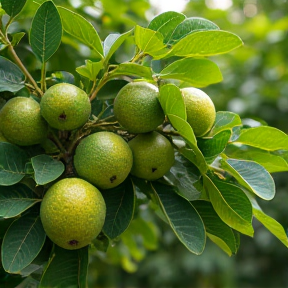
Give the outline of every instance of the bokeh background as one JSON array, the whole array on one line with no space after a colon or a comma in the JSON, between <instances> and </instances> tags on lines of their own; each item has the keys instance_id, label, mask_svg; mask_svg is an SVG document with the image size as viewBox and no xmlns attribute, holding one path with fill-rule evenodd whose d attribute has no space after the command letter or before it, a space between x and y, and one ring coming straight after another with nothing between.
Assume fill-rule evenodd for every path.
<instances>
[{"instance_id":1,"label":"bokeh background","mask_svg":"<svg viewBox=\"0 0 288 288\"><path fill-rule=\"evenodd\" d=\"M214 22L223 30L227 30L240 36L244 42L244 46L228 54L212 57L223 73L223 82L202 89L213 99L217 110L229 110L239 114L243 121L255 125L266 123L288 133L288 76L287 72L288 60L288 0L196 0L192 1L178 0L101 0L54 0L55 4L64 6L81 14L93 24L103 40L109 33L116 32L122 33L129 30L136 24L144 26L156 15L167 10L182 12L188 17L204 17ZM140 207L131 226L117 242L105 253L93 250L89 272L89 288L107 287L124 288L136 287L163 288L278 288L288 287L288 249L262 226L258 222L254 222L255 234L253 239L246 236L241 237L241 245L237 255L229 257L216 246L208 241L204 253L200 256L191 255L179 242L166 224L162 222L153 214L145 198L139 194ZM75 75L75 68L84 64L85 60L95 57L88 48L65 34L59 50L49 61L48 71L67 71ZM277 187L276 197L270 202L260 201L263 210L282 224L286 231L288 226L288 182L287 173L279 173L274 175ZM11 29L29 31L32 16L40 0L29 0L24 12ZM19 56L31 71L41 68L28 46L28 36L22 40L17 48ZM128 41L117 53L114 58L115 63L128 60L133 52Z\"/></svg>"}]
</instances>

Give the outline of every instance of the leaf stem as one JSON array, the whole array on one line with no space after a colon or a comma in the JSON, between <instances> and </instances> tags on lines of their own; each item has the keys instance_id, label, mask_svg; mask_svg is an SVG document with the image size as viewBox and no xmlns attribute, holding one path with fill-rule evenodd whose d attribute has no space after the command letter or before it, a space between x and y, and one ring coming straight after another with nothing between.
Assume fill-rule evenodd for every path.
<instances>
[{"instance_id":1,"label":"leaf stem","mask_svg":"<svg viewBox=\"0 0 288 288\"><path fill-rule=\"evenodd\" d=\"M18 66L27 78L28 80L33 86L39 95L42 96L43 94L42 90L39 88L36 82L32 76L28 71L16 53L13 47L9 41L8 50L11 56L14 61Z\"/></svg>"},{"instance_id":2,"label":"leaf stem","mask_svg":"<svg viewBox=\"0 0 288 288\"><path fill-rule=\"evenodd\" d=\"M98 84L96 88L93 92L89 98L91 103L97 96L97 94L102 87L110 80L109 77L108 78L106 74L104 77L103 75L103 77Z\"/></svg>"},{"instance_id":3,"label":"leaf stem","mask_svg":"<svg viewBox=\"0 0 288 288\"><path fill-rule=\"evenodd\" d=\"M42 63L41 74L41 89L45 94L46 88L46 63L44 62Z\"/></svg>"}]
</instances>

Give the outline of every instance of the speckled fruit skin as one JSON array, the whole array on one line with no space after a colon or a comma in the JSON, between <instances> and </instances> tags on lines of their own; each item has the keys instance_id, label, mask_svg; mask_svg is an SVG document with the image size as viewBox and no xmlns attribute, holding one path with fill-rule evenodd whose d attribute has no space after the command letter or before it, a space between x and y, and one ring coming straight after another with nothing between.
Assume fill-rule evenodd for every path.
<instances>
[{"instance_id":1,"label":"speckled fruit skin","mask_svg":"<svg viewBox=\"0 0 288 288\"><path fill-rule=\"evenodd\" d=\"M111 132L102 131L92 134L83 139L77 147L74 156L74 166L78 176L92 183L98 187L103 189L107 189L115 187L122 183L126 178L131 170L133 159L132 153L128 145L122 137Z\"/></svg>"},{"instance_id":2,"label":"speckled fruit skin","mask_svg":"<svg viewBox=\"0 0 288 288\"><path fill-rule=\"evenodd\" d=\"M0 111L0 119L1 127L0 125L1 132L8 142L18 145L23 146L28 146L41 143L46 137L47 133L48 126L45 120L41 116L39 103L34 100L35 99L18 96L9 100Z\"/></svg>"},{"instance_id":3,"label":"speckled fruit skin","mask_svg":"<svg viewBox=\"0 0 288 288\"><path fill-rule=\"evenodd\" d=\"M172 145L167 138L157 132L154 131L149 133L143 134L139 134L134 138L128 142L128 144L132 151L133 155L133 165L131 170L131 174L140 178L152 181L161 178L164 174L168 172L173 165L175 160L174 155L174 150Z\"/></svg>"},{"instance_id":4,"label":"speckled fruit skin","mask_svg":"<svg viewBox=\"0 0 288 288\"><path fill-rule=\"evenodd\" d=\"M152 131L156 129L159 125L163 123L165 115L157 98L158 94L158 88L151 84L146 82L131 82L123 87L118 93L115 99L114 104L114 114L117 119L121 125L131 133L144 133Z\"/></svg>"},{"instance_id":5,"label":"speckled fruit skin","mask_svg":"<svg viewBox=\"0 0 288 288\"><path fill-rule=\"evenodd\" d=\"M73 130L80 127L85 124L88 120L89 116L91 112L91 105L87 94L81 89L74 85L66 83L60 83L50 87L44 94L41 99L40 105L41 109L41 113L51 127L55 128L59 130Z\"/></svg>"},{"instance_id":6,"label":"speckled fruit skin","mask_svg":"<svg viewBox=\"0 0 288 288\"><path fill-rule=\"evenodd\" d=\"M46 193L41 203L40 214L41 220L45 231L47 235L54 243L63 248L71 250L78 249L88 245L100 233L104 224L106 212L106 206L102 195L98 189L86 181L76 178L66 178L57 182L50 187Z\"/></svg>"},{"instance_id":7,"label":"speckled fruit skin","mask_svg":"<svg viewBox=\"0 0 288 288\"><path fill-rule=\"evenodd\" d=\"M214 104L211 99L206 93L199 89L191 87L181 89L184 100L186 107L187 117L187 121L193 129L195 136L200 137L204 135L209 131L210 131L215 121L216 113Z\"/></svg>"}]
</instances>

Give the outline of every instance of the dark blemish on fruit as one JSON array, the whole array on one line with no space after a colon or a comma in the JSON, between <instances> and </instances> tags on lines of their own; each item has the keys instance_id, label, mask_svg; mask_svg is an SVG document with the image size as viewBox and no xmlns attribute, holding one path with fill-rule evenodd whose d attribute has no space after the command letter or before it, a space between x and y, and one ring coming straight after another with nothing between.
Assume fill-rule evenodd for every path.
<instances>
[{"instance_id":1,"label":"dark blemish on fruit","mask_svg":"<svg viewBox=\"0 0 288 288\"><path fill-rule=\"evenodd\" d=\"M114 181L115 179L116 181L117 177L118 176L114 175L110 178L110 182L113 183Z\"/></svg>"},{"instance_id":2,"label":"dark blemish on fruit","mask_svg":"<svg viewBox=\"0 0 288 288\"><path fill-rule=\"evenodd\" d=\"M152 168L152 173L156 171L158 169L156 168Z\"/></svg>"},{"instance_id":3,"label":"dark blemish on fruit","mask_svg":"<svg viewBox=\"0 0 288 288\"><path fill-rule=\"evenodd\" d=\"M78 243L80 243L76 240L71 240L67 243L72 246L77 246Z\"/></svg>"},{"instance_id":4,"label":"dark blemish on fruit","mask_svg":"<svg viewBox=\"0 0 288 288\"><path fill-rule=\"evenodd\" d=\"M58 119L61 121L65 121L66 119L66 115L64 111L63 110L62 114L59 115Z\"/></svg>"}]
</instances>

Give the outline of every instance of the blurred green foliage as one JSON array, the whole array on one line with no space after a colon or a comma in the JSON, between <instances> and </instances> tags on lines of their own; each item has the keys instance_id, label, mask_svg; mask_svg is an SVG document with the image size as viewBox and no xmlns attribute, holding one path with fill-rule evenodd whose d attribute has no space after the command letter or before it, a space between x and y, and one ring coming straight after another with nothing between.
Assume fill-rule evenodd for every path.
<instances>
[{"instance_id":1,"label":"blurred green foliage","mask_svg":"<svg viewBox=\"0 0 288 288\"><path fill-rule=\"evenodd\" d=\"M152 215L147 199L143 198L136 218L131 226L106 254L97 249L91 258L89 274L89 287L135 287L180 288L184 287L203 288L234 288L279 288L288 286L288 251L276 238L255 221L255 235L253 239L243 236L238 254L230 258L209 242L202 256L196 256L189 253L176 239L168 227ZM257 125L260 121L288 132L288 36L288 6L286 0L250 0L212 1L193 0L186 3L185 15L203 17L215 22L222 30L227 30L240 36L244 42L244 46L228 54L218 56L213 60L219 65L224 77L223 82L202 89L213 99L217 110L228 110L237 113L251 125ZM152 7L148 0L54 0L55 4L77 11L93 24L103 41L110 32L126 32L136 24L146 26L151 17L159 12L156 7ZM57 71L67 71L75 76L76 82L80 80L74 68L85 64L86 59L97 59L89 49L66 34L58 52L50 60L47 68L49 73ZM287 178L284 173L274 175L278 191L274 200L268 205L263 201L260 203L265 211L283 225L286 230L288 226L287 195ZM10 33L21 30L28 33L30 28L31 16L42 0L28 1L23 13L10 28ZM28 48L28 38L27 33L16 48L19 56L30 72L38 70L42 67ZM128 40L115 55L113 61L122 62L129 58L132 53ZM230 3L226 10L214 9L215 2ZM108 93L112 87L106 87ZM132 237L131 230L136 237Z\"/></svg>"}]
</instances>

